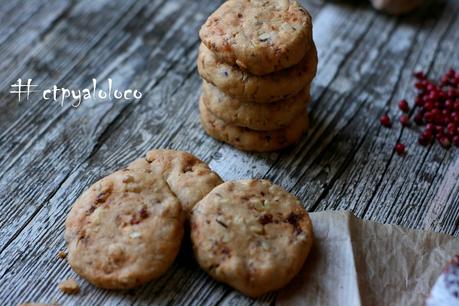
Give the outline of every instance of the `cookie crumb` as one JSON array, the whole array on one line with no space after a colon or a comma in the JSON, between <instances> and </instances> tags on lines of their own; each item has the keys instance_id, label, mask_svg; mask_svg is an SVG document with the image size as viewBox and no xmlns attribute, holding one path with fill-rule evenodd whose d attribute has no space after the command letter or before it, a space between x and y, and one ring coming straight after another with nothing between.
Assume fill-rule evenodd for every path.
<instances>
[{"instance_id":1,"label":"cookie crumb","mask_svg":"<svg viewBox=\"0 0 459 306\"><path fill-rule=\"evenodd\" d=\"M63 281L59 284L59 288L63 293L68 294L75 294L79 293L80 289L79 285L78 284L75 280L70 278L70 279Z\"/></svg>"},{"instance_id":2,"label":"cookie crumb","mask_svg":"<svg viewBox=\"0 0 459 306\"><path fill-rule=\"evenodd\" d=\"M65 259L67 257L67 253L64 251L59 251L58 254L58 258L63 259Z\"/></svg>"}]
</instances>

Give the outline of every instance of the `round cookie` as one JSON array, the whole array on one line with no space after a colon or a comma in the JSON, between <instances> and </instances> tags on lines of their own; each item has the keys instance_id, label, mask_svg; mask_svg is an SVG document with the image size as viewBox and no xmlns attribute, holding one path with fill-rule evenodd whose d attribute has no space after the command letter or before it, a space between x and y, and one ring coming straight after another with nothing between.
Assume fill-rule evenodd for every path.
<instances>
[{"instance_id":1,"label":"round cookie","mask_svg":"<svg viewBox=\"0 0 459 306\"><path fill-rule=\"evenodd\" d=\"M228 0L212 14L201 28L199 35L204 44L221 60L231 65L236 65L241 69L256 75L264 75L290 67L300 62L312 44L312 28L311 15L295 0Z\"/></svg>"},{"instance_id":2,"label":"round cookie","mask_svg":"<svg viewBox=\"0 0 459 306\"><path fill-rule=\"evenodd\" d=\"M203 79L214 85L227 94L245 102L265 103L269 103L288 98L297 94L306 86L309 86L316 74L318 60L316 47L313 45L301 62L293 67L263 76L256 76L240 70L233 66L224 63L217 60L214 54L205 46L201 44L199 49L199 53L197 63L199 73Z\"/></svg>"},{"instance_id":3,"label":"round cookie","mask_svg":"<svg viewBox=\"0 0 459 306\"><path fill-rule=\"evenodd\" d=\"M95 183L79 197L73 206L66 220L65 238L68 245L68 264L80 275L96 286L109 289L120 289L131 288L147 282L160 276L171 266L179 250L184 230L182 213L180 204L161 175L146 171L124 169L111 174Z\"/></svg>"},{"instance_id":4,"label":"round cookie","mask_svg":"<svg viewBox=\"0 0 459 306\"><path fill-rule=\"evenodd\" d=\"M200 200L215 187L223 182L221 178L214 172L202 161L193 155L187 152L162 149L148 151L146 156L131 163L128 167L130 169L149 169L156 173L161 173L172 191L180 202L186 217L197 202Z\"/></svg>"},{"instance_id":5,"label":"round cookie","mask_svg":"<svg viewBox=\"0 0 459 306\"><path fill-rule=\"evenodd\" d=\"M273 184L266 180L243 180L227 182L215 188L194 207L191 217L191 235L196 259L201 267L217 280L226 283L249 296L256 297L268 292L285 286L301 269L310 251L313 240L312 224L307 212L296 197L286 191L281 187Z\"/></svg>"},{"instance_id":6,"label":"round cookie","mask_svg":"<svg viewBox=\"0 0 459 306\"><path fill-rule=\"evenodd\" d=\"M247 151L262 152L275 151L296 143L301 137L307 129L309 124L307 112L299 114L293 120L287 127L281 129L270 131L257 131L234 125L228 124L211 113L206 107L201 96L199 104L201 123L205 131L211 136L216 139L227 143L241 150Z\"/></svg>"},{"instance_id":7,"label":"round cookie","mask_svg":"<svg viewBox=\"0 0 459 306\"><path fill-rule=\"evenodd\" d=\"M203 81L203 101L209 111L213 114L227 123L260 131L269 131L287 127L297 114L306 112L307 103L311 100L309 86L305 87L300 93L290 98L273 103L265 104L243 102L224 93L208 82Z\"/></svg>"}]
</instances>

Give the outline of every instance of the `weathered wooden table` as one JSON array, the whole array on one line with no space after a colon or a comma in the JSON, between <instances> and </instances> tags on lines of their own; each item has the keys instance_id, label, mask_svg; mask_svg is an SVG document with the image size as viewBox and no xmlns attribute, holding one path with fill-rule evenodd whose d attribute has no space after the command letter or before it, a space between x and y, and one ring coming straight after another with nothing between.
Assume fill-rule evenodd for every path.
<instances>
[{"instance_id":1,"label":"weathered wooden table","mask_svg":"<svg viewBox=\"0 0 459 306\"><path fill-rule=\"evenodd\" d=\"M412 100L414 96L412 72L418 69L427 70L431 78L438 78L449 66L459 68L459 3L455 1L433 1L420 11L402 18L378 14L365 1L356 3L304 2L314 17L314 36L319 51L320 65L312 89L313 101L311 107L312 127L300 144L283 152L267 154L246 154L211 139L200 128L197 106L201 83L194 66L199 42L197 32L204 20L222 1L203 0L199 1L182 0L96 1L37 0L33 1L1 1L0 6L0 258L0 304L5 305L33 302L86 305L97 304L258 304L275 302L275 293L254 302L212 280L198 268L191 254L190 242L186 242L173 268L162 278L143 287L127 292L112 292L97 289L75 275L65 261L57 258L57 253L65 248L63 223L71 205L83 190L97 179L126 164L151 148L175 148L192 152L209 163L225 180L254 177L271 179L300 197L309 211L349 209L362 218L459 235L459 149L444 150L438 145L423 147L417 145L417 132L411 128L402 128L396 123L392 129L381 128L378 117L387 110L393 117L398 117L397 102L404 97ZM54 86L81 89L91 86L92 77L100 82L111 78L118 88L138 88L144 95L140 101L86 101L76 109L68 101L63 104L42 99L38 93L31 93L29 100L18 101L18 96L8 93L18 78L31 79L40 89ZM56 284L69 277L76 277L82 286L81 294L66 297L59 290ZM398 139L407 144L409 153L403 158L394 153L393 148Z\"/></svg>"}]
</instances>

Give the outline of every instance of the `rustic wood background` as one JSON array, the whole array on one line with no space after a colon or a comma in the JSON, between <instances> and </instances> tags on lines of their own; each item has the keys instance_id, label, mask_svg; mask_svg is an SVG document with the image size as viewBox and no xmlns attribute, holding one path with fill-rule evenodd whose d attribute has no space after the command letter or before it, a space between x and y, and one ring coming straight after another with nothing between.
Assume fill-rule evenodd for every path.
<instances>
[{"instance_id":1,"label":"rustic wood background","mask_svg":"<svg viewBox=\"0 0 459 306\"><path fill-rule=\"evenodd\" d=\"M267 154L245 154L207 137L200 128L197 105L200 88L195 62L199 42L197 32L204 19L223 1L205 0L141 0L137 1L89 0L83 1L38 0L34 1L0 1L0 300L2 305L15 305L22 302L58 303L67 305L116 304L190 304L201 305L270 304L275 302L275 293L255 301L246 298L224 285L216 283L200 270L191 255L190 243L186 242L177 261L167 274L155 282L128 292L112 292L95 288L76 276L65 261L57 258L57 253L65 248L63 223L72 204L82 191L93 182L153 148L175 148L192 152L209 163L225 180L256 177L271 179L300 197L309 211L348 209L366 219L459 235L459 149L444 150L437 144L426 148L417 145L417 130L396 125L391 129L380 128L378 117L385 112L398 117L397 102L404 97L412 100L414 96L412 72L418 69L427 70L430 77L437 78L450 67L459 68L459 1L432 1L413 14L399 18L376 13L365 0L342 3L303 1L314 17L314 37L319 51L320 65L312 89L313 101L311 107L312 127L300 144L283 152ZM81 89L90 86L92 77L101 82L111 76L117 88L137 88L145 94L140 102L85 101L79 108L42 100L39 94L32 94L29 100L18 102L17 96L9 94L10 86L19 78L30 78L43 89L56 84L62 87ZM68 277L76 278L83 288L77 296L62 295L57 284ZM407 144L409 153L404 158L394 154L393 148L398 139Z\"/></svg>"}]
</instances>

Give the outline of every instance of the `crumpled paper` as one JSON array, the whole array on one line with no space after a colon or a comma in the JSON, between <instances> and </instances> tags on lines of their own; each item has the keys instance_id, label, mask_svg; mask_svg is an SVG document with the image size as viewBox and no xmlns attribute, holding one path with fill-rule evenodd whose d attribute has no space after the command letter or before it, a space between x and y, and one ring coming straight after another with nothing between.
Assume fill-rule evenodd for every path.
<instances>
[{"instance_id":1,"label":"crumpled paper","mask_svg":"<svg viewBox=\"0 0 459 306\"><path fill-rule=\"evenodd\" d=\"M279 292L276 305L307 305L360 306L369 305L373 306L386 305L424 305L431 289L446 263L455 255L459 253L459 239L447 235L431 232L410 230L394 225L386 225L360 219L348 212L329 212L310 213L314 228L315 242L310 254L302 270L287 287Z\"/></svg>"}]
</instances>

